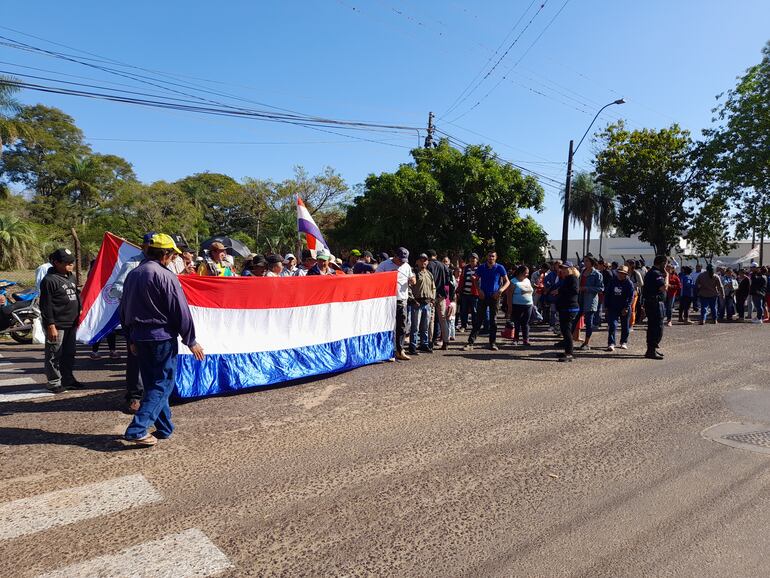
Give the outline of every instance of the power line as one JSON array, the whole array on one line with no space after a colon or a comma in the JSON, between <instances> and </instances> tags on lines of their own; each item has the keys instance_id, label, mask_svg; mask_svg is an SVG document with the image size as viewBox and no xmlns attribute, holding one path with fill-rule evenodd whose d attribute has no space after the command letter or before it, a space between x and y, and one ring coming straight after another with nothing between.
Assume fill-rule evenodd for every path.
<instances>
[{"instance_id":1,"label":"power line","mask_svg":"<svg viewBox=\"0 0 770 578\"><path fill-rule=\"evenodd\" d=\"M473 87L470 91L457 102L448 109L442 116L443 117L455 110L489 77L516 44L547 4L547 0L544 0L538 9L526 25L491 68Z\"/></svg>"}]
</instances>

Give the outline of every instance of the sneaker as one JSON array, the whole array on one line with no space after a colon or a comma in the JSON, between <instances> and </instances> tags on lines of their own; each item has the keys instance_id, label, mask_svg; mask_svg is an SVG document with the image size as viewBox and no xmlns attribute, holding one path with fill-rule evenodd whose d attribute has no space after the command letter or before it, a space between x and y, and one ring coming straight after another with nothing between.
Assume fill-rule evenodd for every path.
<instances>
[{"instance_id":1,"label":"sneaker","mask_svg":"<svg viewBox=\"0 0 770 578\"><path fill-rule=\"evenodd\" d=\"M433 349L430 347L426 345L422 345L417 349L421 352L428 353L433 353Z\"/></svg>"},{"instance_id":2,"label":"sneaker","mask_svg":"<svg viewBox=\"0 0 770 578\"><path fill-rule=\"evenodd\" d=\"M688 325L693 325L694 323L694 322L689 320L685 320L684 322L683 320L683 324Z\"/></svg>"},{"instance_id":3,"label":"sneaker","mask_svg":"<svg viewBox=\"0 0 770 578\"><path fill-rule=\"evenodd\" d=\"M756 319L752 320L752 323L757 324L762 324L763 322L763 320L759 319Z\"/></svg>"},{"instance_id":4,"label":"sneaker","mask_svg":"<svg viewBox=\"0 0 770 578\"><path fill-rule=\"evenodd\" d=\"M584 342L577 348L580 350L589 350L592 348L588 344Z\"/></svg>"},{"instance_id":5,"label":"sneaker","mask_svg":"<svg viewBox=\"0 0 770 578\"><path fill-rule=\"evenodd\" d=\"M561 354L558 359L559 362L572 362L575 358L571 355L565 354Z\"/></svg>"},{"instance_id":6,"label":"sneaker","mask_svg":"<svg viewBox=\"0 0 770 578\"><path fill-rule=\"evenodd\" d=\"M491 351L498 351L499 349L499 348L495 343L491 343L489 347Z\"/></svg>"},{"instance_id":7,"label":"sneaker","mask_svg":"<svg viewBox=\"0 0 770 578\"><path fill-rule=\"evenodd\" d=\"M616 348L612 345L610 345L604 350L608 352L613 352L615 349Z\"/></svg>"},{"instance_id":8,"label":"sneaker","mask_svg":"<svg viewBox=\"0 0 770 578\"><path fill-rule=\"evenodd\" d=\"M703 326L704 324L705 326L705 320L701 320L700 322L699 320L699 325Z\"/></svg>"},{"instance_id":9,"label":"sneaker","mask_svg":"<svg viewBox=\"0 0 770 578\"><path fill-rule=\"evenodd\" d=\"M663 358L664 357L657 352L649 352L645 353L644 357L648 359L658 360L662 360Z\"/></svg>"},{"instance_id":10,"label":"sneaker","mask_svg":"<svg viewBox=\"0 0 770 578\"><path fill-rule=\"evenodd\" d=\"M670 320L666 322L666 326L669 327L673 326L672 325L672 320L671 322Z\"/></svg>"},{"instance_id":11,"label":"sneaker","mask_svg":"<svg viewBox=\"0 0 770 578\"><path fill-rule=\"evenodd\" d=\"M625 343L621 343L619 346L620 349L626 350L628 349L628 345Z\"/></svg>"},{"instance_id":12,"label":"sneaker","mask_svg":"<svg viewBox=\"0 0 770 578\"><path fill-rule=\"evenodd\" d=\"M527 341L523 341L522 345L525 347L531 347L531 342Z\"/></svg>"},{"instance_id":13,"label":"sneaker","mask_svg":"<svg viewBox=\"0 0 770 578\"><path fill-rule=\"evenodd\" d=\"M62 393L66 391L66 388L60 385L56 386L47 388L49 392L56 394Z\"/></svg>"},{"instance_id":14,"label":"sneaker","mask_svg":"<svg viewBox=\"0 0 770 578\"><path fill-rule=\"evenodd\" d=\"M64 387L69 390L79 389L83 389L85 386L84 384L76 380L74 380L69 384L68 385Z\"/></svg>"},{"instance_id":15,"label":"sneaker","mask_svg":"<svg viewBox=\"0 0 770 578\"><path fill-rule=\"evenodd\" d=\"M416 356L420 355L419 351L416 349L412 347L410 347L407 354Z\"/></svg>"},{"instance_id":16,"label":"sneaker","mask_svg":"<svg viewBox=\"0 0 770 578\"><path fill-rule=\"evenodd\" d=\"M101 358L101 354L99 352L95 352L93 350L90 354L90 358L93 360L96 360Z\"/></svg>"},{"instance_id":17,"label":"sneaker","mask_svg":"<svg viewBox=\"0 0 770 578\"><path fill-rule=\"evenodd\" d=\"M463 348L464 351L470 351L474 349L474 345L469 343L470 344L466 344Z\"/></svg>"},{"instance_id":18,"label":"sneaker","mask_svg":"<svg viewBox=\"0 0 770 578\"><path fill-rule=\"evenodd\" d=\"M157 438L150 434L148 434L143 437L134 439L123 438L123 443L125 446L136 447L151 447L157 444L158 440Z\"/></svg>"},{"instance_id":19,"label":"sneaker","mask_svg":"<svg viewBox=\"0 0 770 578\"><path fill-rule=\"evenodd\" d=\"M396 353L396 359L404 361L407 361L411 359L409 356L402 351L400 351Z\"/></svg>"}]
</instances>

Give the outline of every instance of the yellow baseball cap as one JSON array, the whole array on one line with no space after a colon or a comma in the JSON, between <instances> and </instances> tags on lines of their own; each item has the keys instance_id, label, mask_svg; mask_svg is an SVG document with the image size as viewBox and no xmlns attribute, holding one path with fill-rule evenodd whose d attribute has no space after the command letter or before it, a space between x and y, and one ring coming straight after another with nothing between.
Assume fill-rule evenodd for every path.
<instances>
[{"instance_id":1,"label":"yellow baseball cap","mask_svg":"<svg viewBox=\"0 0 770 578\"><path fill-rule=\"evenodd\" d=\"M155 233L151 238L147 246L151 248L166 249L173 249L176 253L181 254L182 252L177 246L173 239L169 235L161 233Z\"/></svg>"}]
</instances>

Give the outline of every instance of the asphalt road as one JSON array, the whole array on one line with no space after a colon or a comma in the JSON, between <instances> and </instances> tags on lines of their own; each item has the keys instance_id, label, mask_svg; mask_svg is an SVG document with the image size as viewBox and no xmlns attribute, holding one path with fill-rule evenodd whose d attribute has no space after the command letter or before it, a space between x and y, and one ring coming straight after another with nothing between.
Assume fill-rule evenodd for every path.
<instances>
[{"instance_id":1,"label":"asphalt road","mask_svg":"<svg viewBox=\"0 0 770 578\"><path fill-rule=\"evenodd\" d=\"M52 576L360 576L761 576L770 574L770 455L728 447L701 437L704 428L726 421L770 422L769 327L725 324L667 328L663 362L642 359L644 328L632 334L630 351L580 353L574 364L557 364L550 334L536 333L534 349L462 352L459 346L408 362L386 363L295 385L174 406L177 434L152 449L119 451L114 441L130 420L120 412L122 361L79 359L77 374L88 390L19 400L10 395L37 389L42 379L40 349L0 342L0 404L0 575L19 577L46 574Z\"/></svg>"}]
</instances>

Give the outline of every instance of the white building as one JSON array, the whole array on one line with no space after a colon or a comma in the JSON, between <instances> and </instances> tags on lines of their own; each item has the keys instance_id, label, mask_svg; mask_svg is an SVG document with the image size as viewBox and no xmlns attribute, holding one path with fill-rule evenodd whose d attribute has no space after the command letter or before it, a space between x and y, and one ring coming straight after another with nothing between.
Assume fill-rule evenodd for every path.
<instances>
[{"instance_id":1,"label":"white building","mask_svg":"<svg viewBox=\"0 0 770 578\"><path fill-rule=\"evenodd\" d=\"M596 257L600 256L607 262L615 261L620 262L624 259L638 259L643 258L648 263L652 263L655 253L653 248L648 244L641 241L637 236L627 237L610 237L604 236L601 241L601 253L600 248L600 241L597 237L590 240L589 251ZM748 266L752 259L759 263L759 242L753 249L750 241L737 241L734 249L726 255L714 256L713 260L715 264ZM689 243L685 239L680 239L679 246L672 251L671 256L681 263L693 264L697 262ZM567 248L568 259L573 260L583 256L582 249L583 239L570 239ZM552 258L559 258L561 251L561 240L549 240L549 246L545 257L549 257L548 249ZM770 242L765 242L763 255L766 261L770 261Z\"/></svg>"}]
</instances>

